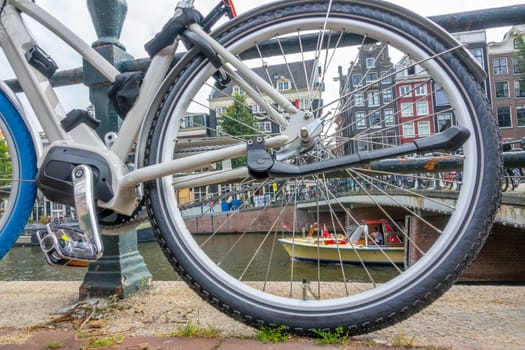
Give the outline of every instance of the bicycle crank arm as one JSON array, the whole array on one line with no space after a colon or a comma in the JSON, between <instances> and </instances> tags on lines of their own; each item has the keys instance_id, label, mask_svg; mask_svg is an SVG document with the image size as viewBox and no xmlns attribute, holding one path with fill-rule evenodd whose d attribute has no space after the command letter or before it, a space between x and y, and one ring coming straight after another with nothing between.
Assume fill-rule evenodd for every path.
<instances>
[{"instance_id":1,"label":"bicycle crank arm","mask_svg":"<svg viewBox=\"0 0 525 350\"><path fill-rule=\"evenodd\" d=\"M75 207L77 212L79 229L61 225L47 225L46 231L38 231L37 236L40 246L45 255L46 259L50 265L85 266L101 257L103 253L103 247L98 227L95 209L95 204L93 196L93 173L90 167L85 165L80 165L75 167L72 173L74 188Z\"/></svg>"},{"instance_id":2,"label":"bicycle crank arm","mask_svg":"<svg viewBox=\"0 0 525 350\"><path fill-rule=\"evenodd\" d=\"M251 140L248 144L248 169L251 175L257 178L276 177L298 177L325 172L331 172L344 169L350 167L366 164L372 161L396 157L418 152L454 151L461 147L469 137L470 133L467 129L455 126L448 129L444 132L395 147L388 148L367 152L358 152L350 155L309 164L296 166L274 160L266 151L263 138L259 138L255 141Z\"/></svg>"}]
</instances>

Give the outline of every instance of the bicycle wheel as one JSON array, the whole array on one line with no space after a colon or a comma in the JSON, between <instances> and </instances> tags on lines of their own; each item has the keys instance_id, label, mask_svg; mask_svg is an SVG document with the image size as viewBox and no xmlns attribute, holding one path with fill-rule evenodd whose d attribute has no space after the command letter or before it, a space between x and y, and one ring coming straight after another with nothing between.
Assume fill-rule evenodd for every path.
<instances>
[{"instance_id":1,"label":"bicycle wheel","mask_svg":"<svg viewBox=\"0 0 525 350\"><path fill-rule=\"evenodd\" d=\"M0 206L0 260L13 245L20 234L21 234L31 212L36 194L36 185L34 181L36 172L36 157L32 138L19 112L7 95L0 88L0 130L1 134L0 145L0 195L1 199Z\"/></svg>"},{"instance_id":2,"label":"bicycle wheel","mask_svg":"<svg viewBox=\"0 0 525 350\"><path fill-rule=\"evenodd\" d=\"M289 165L311 164L358 153L393 150L422 137L437 133L434 123L437 113L432 106L435 98L447 98L451 125L461 126L471 133L459 151L405 154L402 158L390 157L336 171L293 177L255 179L247 174L242 156L248 138L273 136L290 131L264 118L283 110L272 103L257 106L252 93L259 88L242 85L234 71L217 85L216 68L205 58L193 52L183 62L152 124L145 156L146 164L156 164L176 158L189 167L186 172L147 183L146 193L153 229L175 270L202 297L222 311L250 325L285 326L292 332L314 334L316 329L332 330L342 326L351 334L363 333L393 324L417 312L447 290L475 258L492 224L499 196L500 159L495 125L479 85L455 54L459 47L451 50L410 13L404 15L377 2L295 1L271 5L234 20L214 35L227 48L306 113L304 119L319 121L315 141L303 147L280 146L270 150L275 158ZM396 177L418 173L444 173L463 171L465 180L459 191L447 193L406 188L381 179L386 175ZM381 231L385 244L374 244L368 232ZM301 134L292 116L284 115L296 133ZM198 140L199 130L208 137ZM207 161L198 162L198 157L208 157Z\"/></svg>"}]
</instances>

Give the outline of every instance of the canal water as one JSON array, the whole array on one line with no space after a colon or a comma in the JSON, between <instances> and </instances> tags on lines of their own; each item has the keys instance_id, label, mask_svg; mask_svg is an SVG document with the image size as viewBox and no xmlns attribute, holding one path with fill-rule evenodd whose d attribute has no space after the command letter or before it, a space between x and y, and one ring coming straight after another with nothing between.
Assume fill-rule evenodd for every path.
<instances>
[{"instance_id":1,"label":"canal water","mask_svg":"<svg viewBox=\"0 0 525 350\"><path fill-rule=\"evenodd\" d=\"M241 249L237 249L235 255L227 258L221 263L221 267L236 277L242 276L242 280L264 280L267 273L268 261L272 260L268 279L275 281L286 281L290 280L292 264L288 255L282 247L277 246L272 250L272 240L268 240L258 252L255 259L247 270L246 265L252 258L254 250L258 248L262 239L261 235L251 234L243 237ZM0 280L6 281L13 280L50 280L73 281L82 280L88 268L60 267L52 267L47 264L39 247L29 246L25 247L13 247L0 262ZM137 245L154 280L161 281L168 281L179 280L178 276L173 270L160 248L157 242L145 242ZM210 243L206 244L204 248L210 256L216 258L234 244L239 235L219 235ZM293 265L294 280L305 278L314 281L318 279L317 263L313 262L296 261ZM321 264L319 273L323 280L342 280L341 266L337 264ZM381 266L372 266L367 269L377 283L388 280L397 273L394 268ZM344 265L345 273L345 278L355 281L369 282L368 276L362 267L353 265Z\"/></svg>"}]
</instances>

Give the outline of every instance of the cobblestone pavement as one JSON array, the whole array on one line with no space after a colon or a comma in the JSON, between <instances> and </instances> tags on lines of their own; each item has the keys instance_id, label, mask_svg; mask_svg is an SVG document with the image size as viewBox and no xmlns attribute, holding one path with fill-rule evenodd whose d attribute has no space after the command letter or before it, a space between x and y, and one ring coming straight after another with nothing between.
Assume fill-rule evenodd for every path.
<instances>
[{"instance_id":1,"label":"cobblestone pavement","mask_svg":"<svg viewBox=\"0 0 525 350\"><path fill-rule=\"evenodd\" d=\"M77 349L89 343L89 336L101 338L115 337L116 342L123 342L120 347L130 349L305 349L322 347L305 338L283 343L263 343L253 340L257 331L225 316L204 302L181 282L156 282L151 290L137 294L130 298L117 302L101 300L78 304L78 290L80 282L18 282L0 282L0 349L43 349L48 342L61 340L62 349ZM413 345L435 349L525 349L525 286L456 285L441 298L418 314L394 326L362 336L354 337L349 344L323 348L354 349L374 345L379 349L398 344ZM217 338L174 338L167 335L188 330L188 325L193 325L201 331L219 333ZM98 311L93 313L93 304Z\"/></svg>"}]
</instances>

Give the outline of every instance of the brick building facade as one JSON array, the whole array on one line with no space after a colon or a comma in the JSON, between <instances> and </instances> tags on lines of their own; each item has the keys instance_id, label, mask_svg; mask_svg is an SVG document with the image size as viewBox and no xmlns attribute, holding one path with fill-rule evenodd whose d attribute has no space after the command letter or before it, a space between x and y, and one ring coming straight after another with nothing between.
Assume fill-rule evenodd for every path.
<instances>
[{"instance_id":1,"label":"brick building facade","mask_svg":"<svg viewBox=\"0 0 525 350\"><path fill-rule=\"evenodd\" d=\"M497 42L488 43L489 63L488 71L490 79L493 111L497 120L502 138L518 139L525 136L525 78L523 73L520 68L517 49L518 45L518 37L525 34L525 25L515 26L506 33L502 41Z\"/></svg>"}]
</instances>

